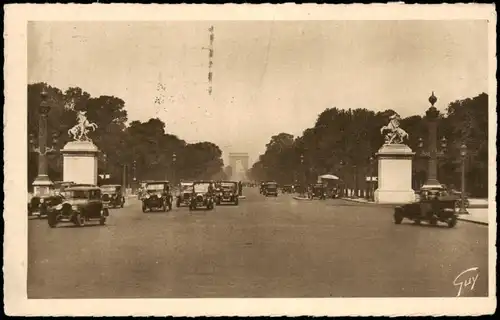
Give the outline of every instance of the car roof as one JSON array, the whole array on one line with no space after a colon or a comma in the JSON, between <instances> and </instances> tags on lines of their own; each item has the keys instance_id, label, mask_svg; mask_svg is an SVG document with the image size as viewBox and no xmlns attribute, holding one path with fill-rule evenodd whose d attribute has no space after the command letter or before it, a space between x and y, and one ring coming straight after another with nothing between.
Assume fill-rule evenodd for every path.
<instances>
[{"instance_id":1,"label":"car roof","mask_svg":"<svg viewBox=\"0 0 500 320\"><path fill-rule=\"evenodd\" d=\"M78 190L82 191L91 190L100 190L100 188L95 186L73 186L65 189L67 190L65 191L74 191Z\"/></svg>"},{"instance_id":2,"label":"car roof","mask_svg":"<svg viewBox=\"0 0 500 320\"><path fill-rule=\"evenodd\" d=\"M219 182L223 183L239 183L237 181L223 180Z\"/></svg>"},{"instance_id":3,"label":"car roof","mask_svg":"<svg viewBox=\"0 0 500 320\"><path fill-rule=\"evenodd\" d=\"M105 185L101 185L101 188L106 187L121 187L121 185L115 184L107 184Z\"/></svg>"},{"instance_id":4,"label":"car roof","mask_svg":"<svg viewBox=\"0 0 500 320\"><path fill-rule=\"evenodd\" d=\"M153 184L166 183L170 183L169 181L165 180L149 180L151 181L147 181L146 184Z\"/></svg>"},{"instance_id":5,"label":"car roof","mask_svg":"<svg viewBox=\"0 0 500 320\"><path fill-rule=\"evenodd\" d=\"M208 183L212 183L212 181L206 180L196 180L198 181L194 181L193 184L197 184Z\"/></svg>"}]
</instances>

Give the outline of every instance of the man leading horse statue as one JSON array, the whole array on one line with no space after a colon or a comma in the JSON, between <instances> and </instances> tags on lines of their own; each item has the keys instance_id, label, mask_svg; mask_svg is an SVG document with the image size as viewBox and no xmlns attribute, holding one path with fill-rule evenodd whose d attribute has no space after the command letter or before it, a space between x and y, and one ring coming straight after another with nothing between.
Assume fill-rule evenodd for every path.
<instances>
[{"instance_id":1,"label":"man leading horse statue","mask_svg":"<svg viewBox=\"0 0 500 320\"><path fill-rule=\"evenodd\" d=\"M77 116L77 124L68 130L68 135L72 138L77 141L90 141L90 138L86 135L91 131L95 131L98 126L94 123L92 123L87 119L85 111L78 111Z\"/></svg>"},{"instance_id":2,"label":"man leading horse statue","mask_svg":"<svg viewBox=\"0 0 500 320\"><path fill-rule=\"evenodd\" d=\"M385 132L385 144L400 144L404 143L404 140L409 138L408 133L399 127L401 118L396 112L390 118L389 125L383 126L380 130L383 135Z\"/></svg>"}]
</instances>

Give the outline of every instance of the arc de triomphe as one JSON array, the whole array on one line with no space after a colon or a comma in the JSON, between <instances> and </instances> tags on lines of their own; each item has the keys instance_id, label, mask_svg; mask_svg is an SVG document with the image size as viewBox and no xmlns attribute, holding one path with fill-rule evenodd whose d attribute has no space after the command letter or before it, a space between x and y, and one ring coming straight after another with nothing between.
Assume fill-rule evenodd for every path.
<instances>
[{"instance_id":1,"label":"arc de triomphe","mask_svg":"<svg viewBox=\"0 0 500 320\"><path fill-rule=\"evenodd\" d=\"M248 166L249 164L249 158L248 153L234 152L230 153L229 154L229 164L232 169L233 173L233 179L242 180L246 179L246 173L249 168ZM243 172L237 172L236 170L236 166L238 162L240 162L243 169Z\"/></svg>"}]
</instances>

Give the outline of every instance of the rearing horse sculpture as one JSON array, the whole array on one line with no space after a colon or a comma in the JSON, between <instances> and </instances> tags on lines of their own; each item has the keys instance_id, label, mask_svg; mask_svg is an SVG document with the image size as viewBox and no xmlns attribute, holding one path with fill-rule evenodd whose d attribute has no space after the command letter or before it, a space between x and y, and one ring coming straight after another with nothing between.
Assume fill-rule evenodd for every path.
<instances>
[{"instance_id":1,"label":"rearing horse sculpture","mask_svg":"<svg viewBox=\"0 0 500 320\"><path fill-rule=\"evenodd\" d=\"M87 135L90 131L94 131L96 130L98 126L94 123L92 123L87 119L85 111L79 111L77 115L77 124L70 129L68 131L68 135L77 141L90 141L90 140Z\"/></svg>"},{"instance_id":2,"label":"rearing horse sculpture","mask_svg":"<svg viewBox=\"0 0 500 320\"><path fill-rule=\"evenodd\" d=\"M380 130L381 133L384 134L384 132L389 131L386 135L385 138L385 143L388 144L399 144L403 143L405 139L409 138L409 137L408 133L401 128L400 129L399 124L400 116L396 113L390 117L390 121L388 125L387 126L383 126Z\"/></svg>"}]
</instances>

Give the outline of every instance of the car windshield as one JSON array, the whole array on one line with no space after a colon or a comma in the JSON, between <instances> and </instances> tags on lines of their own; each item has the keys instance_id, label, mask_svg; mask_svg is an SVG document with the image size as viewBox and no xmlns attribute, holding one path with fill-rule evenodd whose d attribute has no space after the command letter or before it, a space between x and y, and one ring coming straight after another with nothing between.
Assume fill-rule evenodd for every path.
<instances>
[{"instance_id":1,"label":"car windshield","mask_svg":"<svg viewBox=\"0 0 500 320\"><path fill-rule=\"evenodd\" d=\"M191 192L193 190L193 186L191 185L182 185L181 188L182 191L185 192Z\"/></svg>"},{"instance_id":2,"label":"car windshield","mask_svg":"<svg viewBox=\"0 0 500 320\"><path fill-rule=\"evenodd\" d=\"M88 191L84 190L72 190L68 191L64 191L64 197L70 199L88 199L89 197Z\"/></svg>"},{"instance_id":3,"label":"car windshield","mask_svg":"<svg viewBox=\"0 0 500 320\"><path fill-rule=\"evenodd\" d=\"M105 187L101 187L102 192L111 193L109 192L114 192L116 191L116 187L111 186L107 186Z\"/></svg>"},{"instance_id":4,"label":"car windshield","mask_svg":"<svg viewBox=\"0 0 500 320\"><path fill-rule=\"evenodd\" d=\"M210 184L208 183L201 183L199 184L195 184L194 187L194 191L197 193L204 193L208 192Z\"/></svg>"},{"instance_id":5,"label":"car windshield","mask_svg":"<svg viewBox=\"0 0 500 320\"><path fill-rule=\"evenodd\" d=\"M151 191L160 191L164 189L164 184L149 184L146 186L146 190Z\"/></svg>"},{"instance_id":6,"label":"car windshield","mask_svg":"<svg viewBox=\"0 0 500 320\"><path fill-rule=\"evenodd\" d=\"M221 182L221 187L224 189L231 189L235 187L236 185L235 183L229 182L223 182L222 184Z\"/></svg>"}]
</instances>

